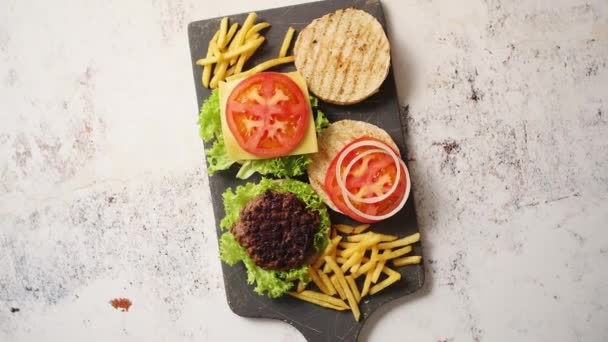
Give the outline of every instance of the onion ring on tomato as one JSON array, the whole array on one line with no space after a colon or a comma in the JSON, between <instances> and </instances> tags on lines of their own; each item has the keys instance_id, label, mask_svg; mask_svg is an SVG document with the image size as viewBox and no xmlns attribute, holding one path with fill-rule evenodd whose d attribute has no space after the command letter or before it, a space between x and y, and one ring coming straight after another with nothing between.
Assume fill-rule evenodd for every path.
<instances>
[{"instance_id":1,"label":"onion ring on tomato","mask_svg":"<svg viewBox=\"0 0 608 342\"><path fill-rule=\"evenodd\" d=\"M372 140L363 140L353 144L349 146L341 152L338 158L336 165L336 180L341 190L346 188L345 184L342 180L342 175L340 174L341 166L343 162L345 157L351 152L359 147L370 146L378 148L388 152L387 154L392 157L396 165L400 164L399 163L399 159L392 149L385 144L378 141ZM399 181L400 168L397 168L397 172L395 184ZM347 196L343 194L345 197ZM347 193L351 194L350 192Z\"/></svg>"},{"instance_id":2,"label":"onion ring on tomato","mask_svg":"<svg viewBox=\"0 0 608 342\"><path fill-rule=\"evenodd\" d=\"M357 202L371 204L380 202L391 196L394 192L397 189L401 174L398 160L394 158L393 159L395 162L395 166L397 170L396 177L390 190L381 195L373 197L367 198L363 198L352 193L346 187L346 180L348 176L350 171L356 162L369 154L378 153L391 154L385 149L372 149L364 152L358 155L350 161L345 170L341 179L342 183L339 182L338 184L344 195L345 191L349 198ZM344 187L340 186L344 184Z\"/></svg>"},{"instance_id":3,"label":"onion ring on tomato","mask_svg":"<svg viewBox=\"0 0 608 342\"><path fill-rule=\"evenodd\" d=\"M410 189L409 184L410 181L408 172L404 162L400 159L390 147L385 144L378 141L370 140L365 140L354 143L341 152L336 163L335 174L336 179L346 205L353 213L365 219L375 221L383 220L390 217L403 208L408 197ZM396 178L393 186L386 198L390 197L397 188L401 175L402 166L405 174L406 187L406 192L398 206L389 212L383 215L369 215L356 208L351 201L351 197L360 198L349 191L346 187L345 182L349 172L345 172L343 177L340 171L345 158L348 154L356 149L365 146L377 147L372 151L376 152L380 150L391 156L397 168ZM385 195L377 196L362 200L372 200L368 203L377 203L376 199ZM372 152L367 151L354 158L358 160L364 156L374 152ZM352 160L346 168L352 168L353 162ZM367 203L369 202L355 200L355 202Z\"/></svg>"},{"instance_id":4,"label":"onion ring on tomato","mask_svg":"<svg viewBox=\"0 0 608 342\"><path fill-rule=\"evenodd\" d=\"M410 182L409 174L406 167L404 162L400 160L400 163L403 168L405 172L406 187L406 191L403 196L402 200L398 206L388 213L383 215L369 215L363 212L355 207L347 196L344 197L344 201L348 208L354 212L357 215L368 220L376 221L380 221L388 218L392 216L402 209L406 202L409 196L410 188L409 184Z\"/></svg>"}]
</instances>

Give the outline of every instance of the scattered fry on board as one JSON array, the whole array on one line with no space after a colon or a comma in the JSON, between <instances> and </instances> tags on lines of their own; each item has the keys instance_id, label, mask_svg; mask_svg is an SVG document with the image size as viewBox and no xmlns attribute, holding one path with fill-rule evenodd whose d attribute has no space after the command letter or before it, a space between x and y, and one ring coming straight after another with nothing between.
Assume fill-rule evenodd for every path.
<instances>
[{"instance_id":1,"label":"scattered fry on board","mask_svg":"<svg viewBox=\"0 0 608 342\"><path fill-rule=\"evenodd\" d=\"M342 224L334 224L330 233L331 239L329 244L310 266L309 273L312 282L319 291L311 290L309 284L305 287L299 286L296 291L290 293L293 297L334 310L351 310L355 320L359 320L361 315L359 304L365 297L376 294L384 290L401 279L401 274L387 265L389 261L395 267L418 264L422 261L421 256L407 256L413 251L412 244L420 241L420 234L416 233L402 238L396 236L376 233L368 230L371 225L365 224L354 227Z\"/></svg>"},{"instance_id":2,"label":"scattered fry on board","mask_svg":"<svg viewBox=\"0 0 608 342\"><path fill-rule=\"evenodd\" d=\"M262 45L265 39L260 32L272 25L267 22L254 23L258 15L253 11L247 17L240 28L238 23L233 23L229 27L229 18L225 17L221 19L219 28L209 42L206 56L196 61L196 64L203 67L201 80L204 87L213 89L218 87L219 82L233 80L252 75L282 64L291 63L295 60L294 56L286 56L295 31L291 26L285 35L278 58L271 59L254 66L250 70L243 71L245 64Z\"/></svg>"}]
</instances>

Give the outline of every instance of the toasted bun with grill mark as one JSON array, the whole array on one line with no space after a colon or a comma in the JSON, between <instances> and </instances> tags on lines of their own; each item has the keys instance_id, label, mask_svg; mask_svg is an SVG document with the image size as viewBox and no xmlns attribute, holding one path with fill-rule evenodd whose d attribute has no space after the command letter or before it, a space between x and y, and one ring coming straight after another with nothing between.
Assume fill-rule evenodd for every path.
<instances>
[{"instance_id":1,"label":"toasted bun with grill mark","mask_svg":"<svg viewBox=\"0 0 608 342\"><path fill-rule=\"evenodd\" d=\"M331 201L324 189L324 184L327 170L332 161L345 146L354 140L363 137L372 137L381 140L391 147L398 151L398 148L388 133L384 130L372 124L363 121L343 120L331 124L324 130L318 138L319 152L311 155L312 161L307 170L310 183L315 191L330 208L337 212L340 212Z\"/></svg>"},{"instance_id":2,"label":"toasted bun with grill mark","mask_svg":"<svg viewBox=\"0 0 608 342\"><path fill-rule=\"evenodd\" d=\"M352 8L339 10L316 19L299 33L294 49L296 67L306 80L309 88L316 96L327 102L342 105L354 104L362 101L377 91L387 76L390 64L390 46L386 35L380 23L372 16L364 11Z\"/></svg>"}]
</instances>

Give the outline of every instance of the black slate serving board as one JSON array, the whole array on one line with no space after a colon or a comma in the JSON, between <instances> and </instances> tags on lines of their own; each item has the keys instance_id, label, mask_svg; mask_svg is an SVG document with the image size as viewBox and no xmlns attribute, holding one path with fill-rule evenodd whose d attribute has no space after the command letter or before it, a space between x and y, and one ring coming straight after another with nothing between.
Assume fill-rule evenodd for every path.
<instances>
[{"instance_id":1,"label":"black slate serving board","mask_svg":"<svg viewBox=\"0 0 608 342\"><path fill-rule=\"evenodd\" d=\"M275 300L256 295L251 286L246 283L246 271L241 263L233 267L222 264L226 294L229 307L237 314L246 317L259 317L283 320L294 326L310 341L356 341L363 324L373 311L388 302L412 293L422 287L424 280L423 265L408 266L400 268L402 279L381 293L366 297L360 304L362 319L357 323L349 311L339 312L319 307L287 296ZM298 32L314 19L341 8L354 7L364 10L376 17L387 31L380 1L360 0L351 1L337 0L318 2L260 11L256 22L267 21L273 25L263 33L267 40L245 67L247 69L253 65L277 56L286 30L290 25ZM350 106L338 106L320 102L320 107L332 122L347 118L357 120L367 121L383 128L390 134L400 149L404 160L406 155L392 68L390 73L378 93L359 104ZM221 17L189 23L188 30L194 79L199 108L211 92L201 85L201 68L194 64L196 60L206 55L208 42L219 26ZM373 231L404 236L418 232L412 191L405 206L396 216L372 226ZM218 238L221 233L219 222L225 215L221 195L227 187L235 187L246 182L235 178L237 169L234 168L228 171L217 173L209 179ZM333 223L355 223L342 215L334 213L330 210ZM238 22L242 24L247 14L229 15L231 23ZM290 64L272 69L276 71L286 72L295 70L294 65ZM418 242L414 247L413 255L422 255L422 247ZM246 181L259 181L258 174ZM211 146L205 143L206 148Z\"/></svg>"}]
</instances>

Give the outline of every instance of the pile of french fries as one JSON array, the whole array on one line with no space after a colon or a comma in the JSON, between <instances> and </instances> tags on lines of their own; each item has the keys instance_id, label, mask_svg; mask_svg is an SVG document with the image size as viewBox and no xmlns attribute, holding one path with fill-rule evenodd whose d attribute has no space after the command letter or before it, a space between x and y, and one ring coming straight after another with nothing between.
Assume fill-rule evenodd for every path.
<instances>
[{"instance_id":1,"label":"pile of french fries","mask_svg":"<svg viewBox=\"0 0 608 342\"><path fill-rule=\"evenodd\" d=\"M247 71L243 71L244 66L266 39L259 32L271 26L268 22L254 23L258 15L253 11L248 16L240 29L238 23L233 23L229 28L228 17L221 19L220 27L209 43L206 57L198 60L196 64L204 67L202 74L202 82L205 87L217 88L220 81L231 80L255 74L281 64L289 63L294 61L294 56L286 56L288 50L295 31L290 26L283 41L278 58L272 59L255 66Z\"/></svg>"},{"instance_id":2,"label":"pile of french fries","mask_svg":"<svg viewBox=\"0 0 608 342\"><path fill-rule=\"evenodd\" d=\"M375 294L383 290L390 285L400 280L401 274L388 266L389 261L395 267L421 263L421 256L405 256L412 251L412 244L420 240L420 234L418 233L402 238L395 236L376 233L367 230L370 226L367 224L354 227L341 224L332 225L331 241L324 251L311 265L309 269L310 278L320 291L307 289L308 285L301 282L297 285L297 290L289 293L293 297L325 307L337 310L351 310L357 322L360 317L359 302L367 296ZM357 285L357 279L363 278ZM381 274L387 275L382 279Z\"/></svg>"}]
</instances>

